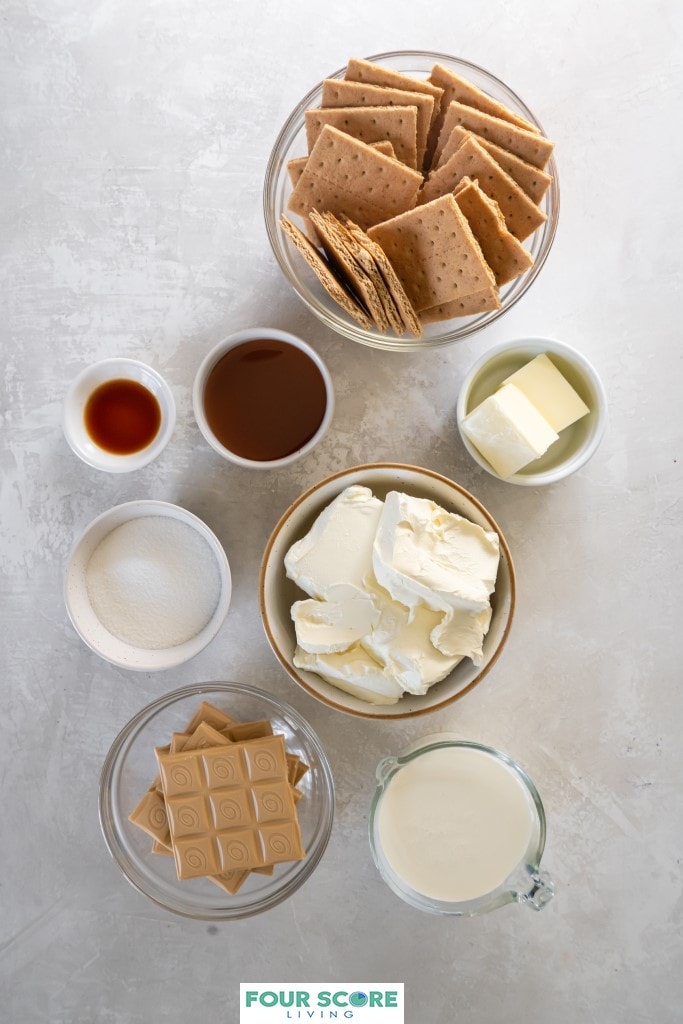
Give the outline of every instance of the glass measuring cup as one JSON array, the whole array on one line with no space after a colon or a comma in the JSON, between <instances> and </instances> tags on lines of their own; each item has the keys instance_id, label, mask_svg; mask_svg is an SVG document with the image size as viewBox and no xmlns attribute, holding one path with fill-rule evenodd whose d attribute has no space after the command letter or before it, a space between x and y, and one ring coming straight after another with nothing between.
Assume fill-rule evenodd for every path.
<instances>
[{"instance_id":1,"label":"glass measuring cup","mask_svg":"<svg viewBox=\"0 0 683 1024\"><path fill-rule=\"evenodd\" d=\"M385 757L377 767L377 787L370 811L369 834L373 859L383 879L395 894L417 909L437 914L467 917L477 916L514 901L540 911L554 895L553 881L539 868L546 837L545 813L538 791L524 770L504 753L480 744L451 738L448 734L426 737L398 756ZM433 855L434 880L429 874Z\"/></svg>"}]
</instances>

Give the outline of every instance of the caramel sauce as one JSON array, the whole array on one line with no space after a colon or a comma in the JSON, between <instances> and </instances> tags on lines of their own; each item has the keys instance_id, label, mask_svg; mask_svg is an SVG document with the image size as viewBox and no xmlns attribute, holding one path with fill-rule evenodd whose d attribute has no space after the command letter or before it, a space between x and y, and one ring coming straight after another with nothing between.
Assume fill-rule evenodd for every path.
<instances>
[{"instance_id":1,"label":"caramel sauce","mask_svg":"<svg viewBox=\"0 0 683 1024\"><path fill-rule=\"evenodd\" d=\"M85 427L92 441L100 448L112 454L125 455L132 454L145 448L155 439L161 424L161 411L158 400L146 387L134 380L116 379L100 384L87 399L84 412Z\"/></svg>"},{"instance_id":2,"label":"caramel sauce","mask_svg":"<svg viewBox=\"0 0 683 1024\"><path fill-rule=\"evenodd\" d=\"M286 342L273 339L258 339L241 344L228 351L211 370L206 382L203 399L206 418L215 436L225 447L238 456L255 461L271 461L295 453L314 436L324 417L327 401L324 379L318 367L305 352Z\"/></svg>"}]
</instances>

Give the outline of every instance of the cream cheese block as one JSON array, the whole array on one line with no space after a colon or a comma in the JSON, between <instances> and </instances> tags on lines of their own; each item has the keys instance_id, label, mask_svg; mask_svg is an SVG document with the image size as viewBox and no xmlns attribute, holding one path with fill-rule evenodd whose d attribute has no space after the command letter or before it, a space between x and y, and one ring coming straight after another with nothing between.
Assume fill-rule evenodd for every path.
<instances>
[{"instance_id":1,"label":"cream cheese block","mask_svg":"<svg viewBox=\"0 0 683 1024\"><path fill-rule=\"evenodd\" d=\"M355 645L346 651L326 654L309 654L297 646L293 660L296 667L315 672L331 684L354 696L373 704L394 704L402 695L405 689L394 679L360 645Z\"/></svg>"},{"instance_id":2,"label":"cream cheese block","mask_svg":"<svg viewBox=\"0 0 683 1024\"><path fill-rule=\"evenodd\" d=\"M434 629L430 636L431 643L446 657L455 657L459 660L463 657L469 657L476 667L483 663L483 642L490 626L492 610L490 606L478 613L457 613L452 609L445 613L440 622Z\"/></svg>"},{"instance_id":3,"label":"cream cheese block","mask_svg":"<svg viewBox=\"0 0 683 1024\"><path fill-rule=\"evenodd\" d=\"M366 651L385 666L385 671L402 686L405 691L414 694L424 694L431 685L444 679L461 660L461 656L446 656L431 642L430 637L444 617L443 613L435 611L421 604L412 609L392 599L388 591L381 587L373 577L366 579L366 586L378 613L378 621L361 643Z\"/></svg>"},{"instance_id":4,"label":"cream cheese block","mask_svg":"<svg viewBox=\"0 0 683 1024\"><path fill-rule=\"evenodd\" d=\"M525 394L514 383L507 383L468 414L462 422L461 427L466 436L491 465L497 474L503 478L508 478L545 453L552 443L558 440L558 434Z\"/></svg>"},{"instance_id":5,"label":"cream cheese block","mask_svg":"<svg viewBox=\"0 0 683 1024\"><path fill-rule=\"evenodd\" d=\"M367 635L379 621L380 615L371 596L359 588L348 584L340 584L329 588L327 599L323 601L312 599L295 602L291 610L298 645L306 652L314 654L334 653L346 650Z\"/></svg>"},{"instance_id":6,"label":"cream cheese block","mask_svg":"<svg viewBox=\"0 0 683 1024\"><path fill-rule=\"evenodd\" d=\"M364 579L372 564L372 548L383 504L367 487L354 485L347 488L319 515L308 534L291 547L285 557L286 575L311 597L326 598L331 588L346 583L361 589Z\"/></svg>"},{"instance_id":7,"label":"cream cheese block","mask_svg":"<svg viewBox=\"0 0 683 1024\"><path fill-rule=\"evenodd\" d=\"M376 579L396 599L411 609L421 602L435 610L457 609L461 611L478 613L489 607L489 597L494 588L500 554L498 536L454 513L449 513L428 499L417 498L393 491L387 494L373 547L373 567Z\"/></svg>"}]
</instances>

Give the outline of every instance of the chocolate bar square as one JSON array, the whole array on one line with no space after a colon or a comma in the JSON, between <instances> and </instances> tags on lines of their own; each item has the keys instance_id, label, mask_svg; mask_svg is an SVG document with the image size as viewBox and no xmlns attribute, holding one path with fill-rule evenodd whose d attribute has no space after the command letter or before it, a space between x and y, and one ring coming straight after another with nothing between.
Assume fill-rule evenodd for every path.
<instances>
[{"instance_id":1,"label":"chocolate bar square","mask_svg":"<svg viewBox=\"0 0 683 1024\"><path fill-rule=\"evenodd\" d=\"M177 753L158 753L160 776L167 807L171 842L179 879L258 868L288 860L302 859L304 855L291 787L288 780L289 770L283 736L275 735L222 746Z\"/></svg>"}]
</instances>

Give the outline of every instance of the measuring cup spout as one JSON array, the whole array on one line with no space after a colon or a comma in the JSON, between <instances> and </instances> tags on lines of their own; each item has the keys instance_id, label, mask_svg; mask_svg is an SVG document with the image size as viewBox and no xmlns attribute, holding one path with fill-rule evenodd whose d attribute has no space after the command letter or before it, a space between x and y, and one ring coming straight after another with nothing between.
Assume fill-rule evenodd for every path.
<instances>
[{"instance_id":1,"label":"measuring cup spout","mask_svg":"<svg viewBox=\"0 0 683 1024\"><path fill-rule=\"evenodd\" d=\"M376 778L379 785L383 785L387 780L398 763L398 758L394 756L387 756L379 764L376 771Z\"/></svg>"}]
</instances>

